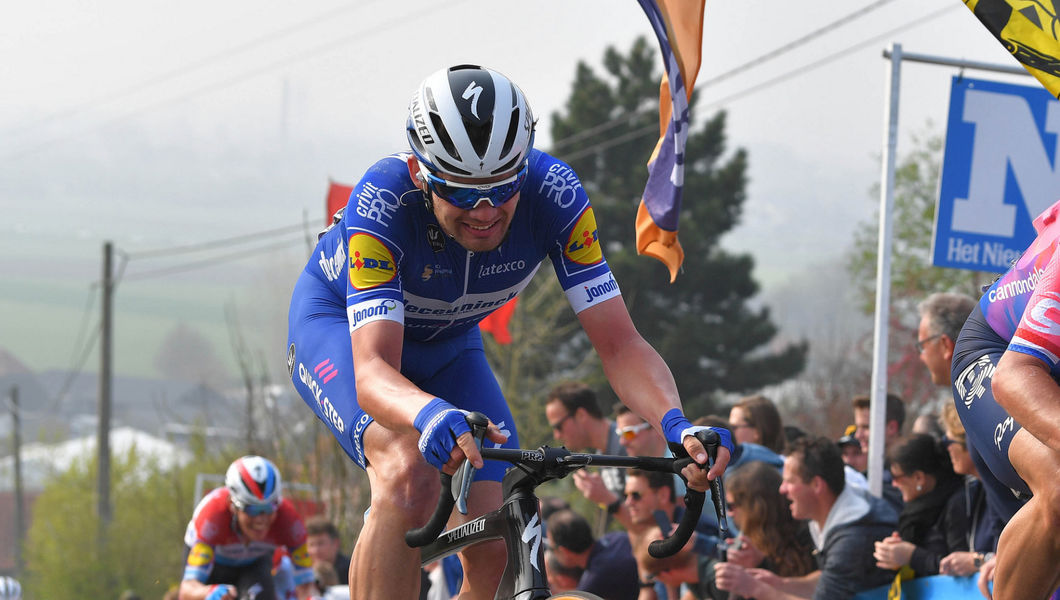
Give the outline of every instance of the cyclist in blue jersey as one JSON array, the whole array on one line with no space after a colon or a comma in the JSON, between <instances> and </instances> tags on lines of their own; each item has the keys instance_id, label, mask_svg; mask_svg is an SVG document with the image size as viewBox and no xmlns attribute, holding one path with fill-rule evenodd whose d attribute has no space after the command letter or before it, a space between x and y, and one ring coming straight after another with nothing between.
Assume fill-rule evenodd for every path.
<instances>
[{"instance_id":1,"label":"cyclist in blue jersey","mask_svg":"<svg viewBox=\"0 0 1060 600\"><path fill-rule=\"evenodd\" d=\"M465 457L478 468L462 523L499 506L504 463L483 462L470 434L462 411L482 411L491 421L486 444L519 447L513 417L487 364L477 324L491 312L518 295L547 256L619 399L703 464L707 455L683 413L674 380L666 364L635 330L602 252L592 208L576 174L569 166L533 147L535 121L522 91L506 77L491 69L461 64L425 78L411 100L406 129L411 151L387 156L371 166L353 190L348 205L322 235L296 285L289 314L288 366L296 388L354 461L368 472L372 506L353 552L350 576L352 598L415 598L419 585L419 552L404 544L404 531L425 524L439 494L437 468L451 474ZM462 553L465 597L492 598L506 559L500 542L474 545ZM691 486L702 490L725 469L731 445L726 443L709 475L693 467L686 468Z\"/></svg>"},{"instance_id":2,"label":"cyclist in blue jersey","mask_svg":"<svg viewBox=\"0 0 1060 600\"><path fill-rule=\"evenodd\" d=\"M1060 240L1060 201L1034 219L1038 237L1010 269L989 287L966 321L954 348L951 371L954 401L970 442L987 469L979 468L986 491L1010 506L1003 516L1011 517L1000 538L997 550L993 597L1000 600L1015 598L1048 598L1060 584L1060 543L1055 533L1060 527L1060 441L1060 255L1057 251ZM987 595L984 578L979 587Z\"/></svg>"}]
</instances>

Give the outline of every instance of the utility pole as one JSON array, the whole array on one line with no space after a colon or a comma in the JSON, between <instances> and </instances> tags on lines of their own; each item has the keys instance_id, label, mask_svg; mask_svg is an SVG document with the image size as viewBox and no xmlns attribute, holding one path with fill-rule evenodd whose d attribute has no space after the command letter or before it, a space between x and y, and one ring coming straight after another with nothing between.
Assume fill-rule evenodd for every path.
<instances>
[{"instance_id":1,"label":"utility pole","mask_svg":"<svg viewBox=\"0 0 1060 600\"><path fill-rule=\"evenodd\" d=\"M14 505L15 511L15 547L14 551L16 571L21 574L24 568L22 550L25 538L25 516L24 497L21 464L21 445L19 399L17 386L12 386L10 391L13 428L14 489L15 499Z\"/></svg>"},{"instance_id":2,"label":"utility pole","mask_svg":"<svg viewBox=\"0 0 1060 600\"><path fill-rule=\"evenodd\" d=\"M98 459L98 502L97 509L99 525L99 539L102 546L106 529L112 517L110 493L110 434L112 381L112 343L113 325L112 320L113 268L113 244L106 240L103 247L102 295L102 312L100 360L97 439Z\"/></svg>"}]
</instances>

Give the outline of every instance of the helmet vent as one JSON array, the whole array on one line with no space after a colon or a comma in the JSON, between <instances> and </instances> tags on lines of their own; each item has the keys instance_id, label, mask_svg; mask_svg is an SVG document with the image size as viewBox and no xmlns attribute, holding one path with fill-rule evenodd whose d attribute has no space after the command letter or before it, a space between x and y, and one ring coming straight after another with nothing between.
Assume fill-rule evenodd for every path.
<instances>
[{"instance_id":1,"label":"helmet vent","mask_svg":"<svg viewBox=\"0 0 1060 600\"><path fill-rule=\"evenodd\" d=\"M452 164L442 159L436 155L434 159L438 166L447 172L454 173L466 176L472 176L471 172L461 167Z\"/></svg>"},{"instance_id":2,"label":"helmet vent","mask_svg":"<svg viewBox=\"0 0 1060 600\"><path fill-rule=\"evenodd\" d=\"M489 145L494 120L490 118L481 124L477 124L466 119L463 120L464 126L470 140L475 151L480 158L485 156L487 150Z\"/></svg>"},{"instance_id":3,"label":"helmet vent","mask_svg":"<svg viewBox=\"0 0 1060 600\"><path fill-rule=\"evenodd\" d=\"M434 113L438 112L438 110L434 97L432 88L427 87L424 91L427 104L430 112Z\"/></svg>"},{"instance_id":4,"label":"helmet vent","mask_svg":"<svg viewBox=\"0 0 1060 600\"><path fill-rule=\"evenodd\" d=\"M511 150L517 137L519 124L518 119L519 116L517 108L513 108L509 121L509 125L504 138L504 142L499 156L506 156Z\"/></svg>"},{"instance_id":5,"label":"helmet vent","mask_svg":"<svg viewBox=\"0 0 1060 600\"><path fill-rule=\"evenodd\" d=\"M441 118L436 112L431 112L430 118L440 141L447 153L458 160L463 160L444 124Z\"/></svg>"},{"instance_id":6,"label":"helmet vent","mask_svg":"<svg viewBox=\"0 0 1060 600\"><path fill-rule=\"evenodd\" d=\"M516 156L498 168L493 170L491 174L495 175L497 174L506 173L514 168L516 164L520 159L520 156Z\"/></svg>"}]
</instances>

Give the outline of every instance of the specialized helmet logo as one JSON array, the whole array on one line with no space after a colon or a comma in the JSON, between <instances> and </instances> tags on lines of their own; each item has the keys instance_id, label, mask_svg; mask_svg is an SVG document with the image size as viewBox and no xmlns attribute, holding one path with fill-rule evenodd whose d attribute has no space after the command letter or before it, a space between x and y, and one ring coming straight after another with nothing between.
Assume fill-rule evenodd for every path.
<instances>
[{"instance_id":1,"label":"specialized helmet logo","mask_svg":"<svg viewBox=\"0 0 1060 600\"><path fill-rule=\"evenodd\" d=\"M474 81L471 81L462 94L462 98L466 100L471 98L471 110L473 115L477 118L481 118L478 113L478 101L483 91L483 87L479 85Z\"/></svg>"}]
</instances>

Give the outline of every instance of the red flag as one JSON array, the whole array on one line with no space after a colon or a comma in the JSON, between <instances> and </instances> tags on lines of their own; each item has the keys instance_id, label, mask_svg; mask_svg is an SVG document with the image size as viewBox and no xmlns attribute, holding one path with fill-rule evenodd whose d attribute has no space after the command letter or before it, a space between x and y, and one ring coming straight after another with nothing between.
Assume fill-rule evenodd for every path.
<instances>
[{"instance_id":1,"label":"red flag","mask_svg":"<svg viewBox=\"0 0 1060 600\"><path fill-rule=\"evenodd\" d=\"M492 334L497 343L503 345L511 344L512 340L511 335L508 329L508 324L514 312L518 298L516 297L485 317L479 324L480 330Z\"/></svg>"},{"instance_id":2,"label":"red flag","mask_svg":"<svg viewBox=\"0 0 1060 600\"><path fill-rule=\"evenodd\" d=\"M325 226L331 226L333 215L340 210L346 207L353 190L353 186L349 186L337 183L329 180L329 188L326 200L325 213Z\"/></svg>"}]
</instances>

